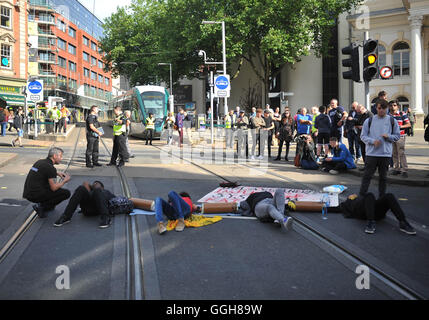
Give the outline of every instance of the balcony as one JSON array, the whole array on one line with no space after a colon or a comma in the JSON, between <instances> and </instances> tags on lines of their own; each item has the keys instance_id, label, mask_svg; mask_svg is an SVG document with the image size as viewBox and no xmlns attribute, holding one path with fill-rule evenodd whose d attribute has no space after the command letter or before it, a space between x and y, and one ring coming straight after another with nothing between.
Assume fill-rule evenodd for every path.
<instances>
[{"instance_id":1,"label":"balcony","mask_svg":"<svg viewBox=\"0 0 429 320\"><path fill-rule=\"evenodd\" d=\"M39 69L38 74L39 76L46 77L56 77L56 73L54 71L50 70Z\"/></svg>"},{"instance_id":2,"label":"balcony","mask_svg":"<svg viewBox=\"0 0 429 320\"><path fill-rule=\"evenodd\" d=\"M54 64L56 63L56 59L55 56L41 55L40 56L39 54L37 62L38 61L40 63Z\"/></svg>"},{"instance_id":3,"label":"balcony","mask_svg":"<svg viewBox=\"0 0 429 320\"><path fill-rule=\"evenodd\" d=\"M29 0L29 4L32 9L40 9L46 11L50 11L54 12L55 11L49 0Z\"/></svg>"},{"instance_id":4,"label":"balcony","mask_svg":"<svg viewBox=\"0 0 429 320\"><path fill-rule=\"evenodd\" d=\"M54 42L51 41L54 39L50 38L45 38L39 37L38 42L38 48L41 49L53 51L57 50Z\"/></svg>"},{"instance_id":5,"label":"balcony","mask_svg":"<svg viewBox=\"0 0 429 320\"><path fill-rule=\"evenodd\" d=\"M49 15L40 15L33 21L35 21L40 24L56 25L55 24L55 18L53 16Z\"/></svg>"},{"instance_id":6,"label":"balcony","mask_svg":"<svg viewBox=\"0 0 429 320\"><path fill-rule=\"evenodd\" d=\"M47 37L52 37L56 38L56 36L52 31L48 29L38 28L38 35L44 36Z\"/></svg>"}]
</instances>

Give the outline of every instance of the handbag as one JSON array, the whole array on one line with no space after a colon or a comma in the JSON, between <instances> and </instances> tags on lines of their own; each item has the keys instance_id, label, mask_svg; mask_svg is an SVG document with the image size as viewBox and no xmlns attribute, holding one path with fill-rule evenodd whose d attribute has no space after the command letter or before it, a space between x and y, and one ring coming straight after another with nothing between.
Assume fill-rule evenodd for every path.
<instances>
[{"instance_id":1,"label":"handbag","mask_svg":"<svg viewBox=\"0 0 429 320\"><path fill-rule=\"evenodd\" d=\"M121 196L117 197L115 197L109 200L108 203L108 207L110 214L114 215L123 214L128 214L132 212L134 208L134 204L133 203L129 198Z\"/></svg>"},{"instance_id":2,"label":"handbag","mask_svg":"<svg viewBox=\"0 0 429 320\"><path fill-rule=\"evenodd\" d=\"M294 159L294 164L296 167L300 167L301 163L300 162L300 156L301 155L297 154Z\"/></svg>"}]
</instances>

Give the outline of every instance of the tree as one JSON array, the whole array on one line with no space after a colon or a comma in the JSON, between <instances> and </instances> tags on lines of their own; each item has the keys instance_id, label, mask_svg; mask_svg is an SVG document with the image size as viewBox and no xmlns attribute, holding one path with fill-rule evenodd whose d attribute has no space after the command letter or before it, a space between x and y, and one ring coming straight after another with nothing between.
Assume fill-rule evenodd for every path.
<instances>
[{"instance_id":1,"label":"tree","mask_svg":"<svg viewBox=\"0 0 429 320\"><path fill-rule=\"evenodd\" d=\"M109 54L105 57L115 72L122 72L120 62L131 60L139 64L131 79L144 83L150 80L150 76L156 75L168 82L168 70L158 69L157 62L168 62L173 64L174 80L184 76L194 77L202 60L196 53L201 49L206 50L208 57L222 62L222 45L219 25L201 25L203 20L225 21L228 66L233 78L238 76L243 61L247 61L264 87L266 96L269 91L270 79L275 77L285 65L294 65L303 57L312 53L320 57L328 52L332 27L337 23L337 17L363 1L361 0L185 0L134 0L128 13L121 8L105 22L106 36L101 41L103 50ZM238 66L235 70L231 70L232 61ZM155 51L157 55L147 55Z\"/></svg>"}]
</instances>

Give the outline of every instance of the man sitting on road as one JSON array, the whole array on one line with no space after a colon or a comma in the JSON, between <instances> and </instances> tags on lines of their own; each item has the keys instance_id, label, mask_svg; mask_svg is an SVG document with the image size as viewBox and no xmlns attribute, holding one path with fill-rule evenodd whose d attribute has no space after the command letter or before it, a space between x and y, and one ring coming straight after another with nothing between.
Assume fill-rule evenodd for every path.
<instances>
[{"instance_id":1,"label":"man sitting on road","mask_svg":"<svg viewBox=\"0 0 429 320\"><path fill-rule=\"evenodd\" d=\"M393 194L389 193L385 194L376 200L375 196L371 193L368 193L363 196L352 195L345 201L341 203L339 207L341 211L346 218L351 218L367 220L367 227L365 228L365 232L371 234L375 233L376 220L381 220L385 218L388 211L391 210L399 222L399 227L401 231L414 236L416 232L406 219L405 215L399 203Z\"/></svg>"},{"instance_id":2,"label":"man sitting on road","mask_svg":"<svg viewBox=\"0 0 429 320\"><path fill-rule=\"evenodd\" d=\"M54 147L49 150L48 157L45 159L39 160L33 165L28 174L24 186L23 197L31 202L37 203L32 206L40 218L45 218L48 211L54 210L55 206L70 197L70 191L62 188L70 179L70 175L63 173L57 171L53 165L60 164L63 156L63 150L57 147ZM56 182L55 180L57 176L63 179L61 182Z\"/></svg>"},{"instance_id":3,"label":"man sitting on road","mask_svg":"<svg viewBox=\"0 0 429 320\"><path fill-rule=\"evenodd\" d=\"M337 137L331 137L329 142L332 149L333 157L327 158L322 162L321 167L324 168L324 171L334 175L338 174L347 170L348 169L355 169L356 167L354 162L353 157L350 152L345 145L339 142Z\"/></svg>"},{"instance_id":4,"label":"man sitting on road","mask_svg":"<svg viewBox=\"0 0 429 320\"><path fill-rule=\"evenodd\" d=\"M273 196L270 192L259 192L251 194L246 200L240 202L239 207L240 207L239 212L244 216L251 216L255 215L261 222L273 222L278 224L288 230L291 228L293 222L293 218L285 216L285 198L284 189L278 188Z\"/></svg>"},{"instance_id":5,"label":"man sitting on road","mask_svg":"<svg viewBox=\"0 0 429 320\"><path fill-rule=\"evenodd\" d=\"M104 189L104 185L100 181L96 181L91 185L87 182L85 182L75 190L62 216L55 222L54 226L59 227L70 222L73 215L79 205L84 216L95 216L100 215L101 217L100 228L105 228L109 227L111 223L111 219L108 207L108 201L116 196L108 190Z\"/></svg>"}]
</instances>

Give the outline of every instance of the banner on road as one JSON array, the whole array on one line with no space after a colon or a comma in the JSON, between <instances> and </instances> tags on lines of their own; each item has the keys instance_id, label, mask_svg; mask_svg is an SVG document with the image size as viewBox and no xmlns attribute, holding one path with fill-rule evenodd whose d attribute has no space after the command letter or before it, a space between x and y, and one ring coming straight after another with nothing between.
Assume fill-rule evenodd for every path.
<instances>
[{"instance_id":1,"label":"banner on road","mask_svg":"<svg viewBox=\"0 0 429 320\"><path fill-rule=\"evenodd\" d=\"M240 202L246 200L248 196L254 193L267 191L274 195L277 188L257 187L240 186L235 188L224 188L220 187L214 190L199 200L197 202L206 203L227 203ZM293 189L285 189L285 199L288 199L296 201L322 202L323 197L326 197L327 193L316 192L311 190ZM329 194L329 206L334 207L339 205L338 194Z\"/></svg>"}]
</instances>

